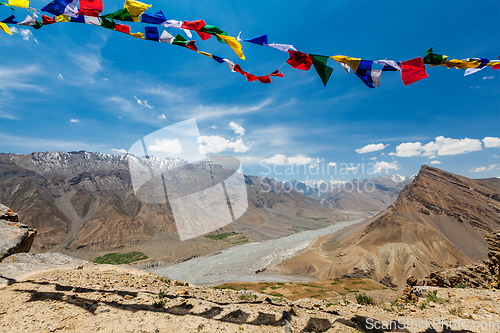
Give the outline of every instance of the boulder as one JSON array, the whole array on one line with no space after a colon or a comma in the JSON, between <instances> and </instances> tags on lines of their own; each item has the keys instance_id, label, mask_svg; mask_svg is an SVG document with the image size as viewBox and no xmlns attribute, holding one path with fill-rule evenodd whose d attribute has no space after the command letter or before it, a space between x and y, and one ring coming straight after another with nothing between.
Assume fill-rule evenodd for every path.
<instances>
[{"instance_id":1,"label":"boulder","mask_svg":"<svg viewBox=\"0 0 500 333\"><path fill-rule=\"evenodd\" d=\"M36 230L27 227L28 226L18 222L19 219L17 214L13 212L8 208L3 205L0 205L0 260L6 257L16 253L29 252L35 236L36 236Z\"/></svg>"}]
</instances>

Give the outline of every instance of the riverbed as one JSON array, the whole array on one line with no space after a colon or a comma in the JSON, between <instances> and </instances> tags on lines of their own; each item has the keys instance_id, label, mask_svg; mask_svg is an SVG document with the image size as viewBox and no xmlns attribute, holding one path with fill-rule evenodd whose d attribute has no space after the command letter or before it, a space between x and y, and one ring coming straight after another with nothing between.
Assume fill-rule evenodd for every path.
<instances>
[{"instance_id":1,"label":"riverbed","mask_svg":"<svg viewBox=\"0 0 500 333\"><path fill-rule=\"evenodd\" d=\"M275 275L261 275L256 273L278 264L283 261L298 255L307 249L319 237L334 233L347 226L361 222L363 219L338 222L325 228L307 231L276 239L253 243L249 243L233 247L213 256L195 258L181 263L165 266L151 268L147 270L159 275L188 282L197 285L213 285L236 281L258 282L263 281L297 281L297 276ZM304 276L304 280L309 279Z\"/></svg>"}]
</instances>

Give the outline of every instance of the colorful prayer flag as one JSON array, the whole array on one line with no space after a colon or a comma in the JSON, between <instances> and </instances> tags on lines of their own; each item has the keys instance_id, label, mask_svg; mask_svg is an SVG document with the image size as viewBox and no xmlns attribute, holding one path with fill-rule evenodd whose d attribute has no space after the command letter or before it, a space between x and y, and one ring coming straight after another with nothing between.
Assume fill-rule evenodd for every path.
<instances>
[{"instance_id":1,"label":"colorful prayer flag","mask_svg":"<svg viewBox=\"0 0 500 333\"><path fill-rule=\"evenodd\" d=\"M146 27L145 30L146 39L155 41L159 41L159 36L158 29L155 27Z\"/></svg>"},{"instance_id":2,"label":"colorful prayer flag","mask_svg":"<svg viewBox=\"0 0 500 333\"><path fill-rule=\"evenodd\" d=\"M160 25L167 21L165 16L164 15L161 10L154 14L143 14L141 17L141 22L145 23L154 24Z\"/></svg>"},{"instance_id":3,"label":"colorful prayer flag","mask_svg":"<svg viewBox=\"0 0 500 333\"><path fill-rule=\"evenodd\" d=\"M402 62L402 78L404 85L408 85L428 77L423 59L420 57L413 59Z\"/></svg>"},{"instance_id":4,"label":"colorful prayer flag","mask_svg":"<svg viewBox=\"0 0 500 333\"><path fill-rule=\"evenodd\" d=\"M320 77L325 87L326 87L328 81L334 69L327 65L328 56L314 55L309 55L312 60L313 65L315 69Z\"/></svg>"},{"instance_id":5,"label":"colorful prayer flag","mask_svg":"<svg viewBox=\"0 0 500 333\"><path fill-rule=\"evenodd\" d=\"M148 8L152 6L135 0L126 0L124 7L127 10L131 17L133 21L137 22L141 22L139 18Z\"/></svg>"},{"instance_id":6,"label":"colorful prayer flag","mask_svg":"<svg viewBox=\"0 0 500 333\"><path fill-rule=\"evenodd\" d=\"M42 15L42 21L43 25L47 25L54 24L56 22L55 18L52 18L48 16L44 15Z\"/></svg>"},{"instance_id":7,"label":"colorful prayer flag","mask_svg":"<svg viewBox=\"0 0 500 333\"><path fill-rule=\"evenodd\" d=\"M25 8L29 8L29 1L27 0L9 0L7 4L13 7Z\"/></svg>"},{"instance_id":8,"label":"colorful prayer flag","mask_svg":"<svg viewBox=\"0 0 500 333\"><path fill-rule=\"evenodd\" d=\"M288 52L289 54L289 58L286 62L292 66L294 68L302 70L308 71L312 65L312 61L308 54L300 52L301 51L293 51L289 50Z\"/></svg>"},{"instance_id":9,"label":"colorful prayer flag","mask_svg":"<svg viewBox=\"0 0 500 333\"><path fill-rule=\"evenodd\" d=\"M103 9L103 5L102 0L79 0L79 6L80 8L79 15L81 15L99 17Z\"/></svg>"},{"instance_id":10,"label":"colorful prayer flag","mask_svg":"<svg viewBox=\"0 0 500 333\"><path fill-rule=\"evenodd\" d=\"M433 53L433 49L431 46L425 53L423 60L424 63L433 66L438 66L444 64L448 58L449 57L445 55L441 55Z\"/></svg>"},{"instance_id":11,"label":"colorful prayer flag","mask_svg":"<svg viewBox=\"0 0 500 333\"><path fill-rule=\"evenodd\" d=\"M4 31L5 32L10 35L12 35L12 33L10 29L5 23L1 22L0 23L0 30Z\"/></svg>"},{"instance_id":12,"label":"colorful prayer flag","mask_svg":"<svg viewBox=\"0 0 500 333\"><path fill-rule=\"evenodd\" d=\"M261 45L261 46L269 44L268 43L268 38L267 34L263 34L251 38L245 39L243 41L255 44ZM288 49L287 50L288 52Z\"/></svg>"},{"instance_id":13,"label":"colorful prayer flag","mask_svg":"<svg viewBox=\"0 0 500 333\"><path fill-rule=\"evenodd\" d=\"M69 17L74 17L78 16L79 8L78 10L79 0L72 0L74 1L66 0L54 0L41 9L41 10L57 16L64 15L71 16Z\"/></svg>"},{"instance_id":14,"label":"colorful prayer flag","mask_svg":"<svg viewBox=\"0 0 500 333\"><path fill-rule=\"evenodd\" d=\"M134 22L131 16L127 10L125 9L121 9L111 13L107 14L101 17L108 19L114 19L122 21Z\"/></svg>"},{"instance_id":15,"label":"colorful prayer flag","mask_svg":"<svg viewBox=\"0 0 500 333\"><path fill-rule=\"evenodd\" d=\"M245 57L242 52L242 47L240 43L233 37L227 36L221 34L216 35L220 38L230 46L239 57L243 60L245 60Z\"/></svg>"},{"instance_id":16,"label":"colorful prayer flag","mask_svg":"<svg viewBox=\"0 0 500 333\"><path fill-rule=\"evenodd\" d=\"M15 17L14 15L10 15L10 16L2 21L0 22L11 24L19 24L17 23L19 22L15 21Z\"/></svg>"},{"instance_id":17,"label":"colorful prayer flag","mask_svg":"<svg viewBox=\"0 0 500 333\"><path fill-rule=\"evenodd\" d=\"M117 23L115 25L115 31L118 31L126 34L130 34L131 32L131 28L130 26Z\"/></svg>"}]
</instances>

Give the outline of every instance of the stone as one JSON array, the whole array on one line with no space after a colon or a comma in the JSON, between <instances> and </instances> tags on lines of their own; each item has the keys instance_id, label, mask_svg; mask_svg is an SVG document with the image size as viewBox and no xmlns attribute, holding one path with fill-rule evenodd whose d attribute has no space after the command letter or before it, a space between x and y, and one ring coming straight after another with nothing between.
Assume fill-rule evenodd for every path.
<instances>
[{"instance_id":1,"label":"stone","mask_svg":"<svg viewBox=\"0 0 500 333\"><path fill-rule=\"evenodd\" d=\"M128 294L127 293L124 297L125 300L130 300L134 298L135 296Z\"/></svg>"},{"instance_id":2,"label":"stone","mask_svg":"<svg viewBox=\"0 0 500 333\"><path fill-rule=\"evenodd\" d=\"M177 293L181 295L184 295L188 293L185 289L183 289L177 292Z\"/></svg>"},{"instance_id":3,"label":"stone","mask_svg":"<svg viewBox=\"0 0 500 333\"><path fill-rule=\"evenodd\" d=\"M18 222L11 222L0 218L0 259L2 259L13 254L27 252L31 249L31 246L36 235L36 230L28 228L27 226Z\"/></svg>"}]
</instances>

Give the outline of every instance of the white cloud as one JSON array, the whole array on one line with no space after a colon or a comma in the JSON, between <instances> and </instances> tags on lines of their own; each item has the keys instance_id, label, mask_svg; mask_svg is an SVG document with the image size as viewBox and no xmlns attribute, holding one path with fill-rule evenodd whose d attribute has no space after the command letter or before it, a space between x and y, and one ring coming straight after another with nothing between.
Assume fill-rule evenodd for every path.
<instances>
[{"instance_id":1,"label":"white cloud","mask_svg":"<svg viewBox=\"0 0 500 333\"><path fill-rule=\"evenodd\" d=\"M134 97L139 105L140 105L149 109L153 109L154 107L155 106L149 105L147 100L142 100L138 99L135 95Z\"/></svg>"},{"instance_id":2,"label":"white cloud","mask_svg":"<svg viewBox=\"0 0 500 333\"><path fill-rule=\"evenodd\" d=\"M111 150L116 152L118 153L127 154L127 151L124 149L111 149Z\"/></svg>"},{"instance_id":3,"label":"white cloud","mask_svg":"<svg viewBox=\"0 0 500 333\"><path fill-rule=\"evenodd\" d=\"M489 76L488 77L484 77L481 79L485 80L492 79L495 77L493 76Z\"/></svg>"},{"instance_id":4,"label":"white cloud","mask_svg":"<svg viewBox=\"0 0 500 333\"><path fill-rule=\"evenodd\" d=\"M28 41L31 39L38 44L38 43L37 39L33 38L33 36L32 32L28 29L21 29L23 28L18 29L15 27L10 27L11 32L20 34L23 40Z\"/></svg>"},{"instance_id":5,"label":"white cloud","mask_svg":"<svg viewBox=\"0 0 500 333\"><path fill-rule=\"evenodd\" d=\"M185 115L190 118L203 119L219 117L227 115L237 115L254 113L263 111L265 107L272 103L272 99L266 99L258 104L252 105L242 105L230 106L224 105L206 106L202 106L198 107L191 112Z\"/></svg>"},{"instance_id":6,"label":"white cloud","mask_svg":"<svg viewBox=\"0 0 500 333\"><path fill-rule=\"evenodd\" d=\"M148 146L147 148L149 152L162 152L174 156L178 155L184 152L183 149L181 142L177 139L169 140L171 139L155 139L155 143Z\"/></svg>"},{"instance_id":7,"label":"white cloud","mask_svg":"<svg viewBox=\"0 0 500 333\"><path fill-rule=\"evenodd\" d=\"M77 119L70 119L70 122L75 123L77 123L81 120Z\"/></svg>"},{"instance_id":8,"label":"white cloud","mask_svg":"<svg viewBox=\"0 0 500 333\"><path fill-rule=\"evenodd\" d=\"M479 167L471 169L470 171L473 172L477 172L488 171L499 168L498 167L498 164L492 164L487 167L483 166L484 167Z\"/></svg>"},{"instance_id":9,"label":"white cloud","mask_svg":"<svg viewBox=\"0 0 500 333\"><path fill-rule=\"evenodd\" d=\"M420 142L416 142L412 143L413 142L406 142L408 143L403 143L396 147L396 151L395 155L402 157L408 157L419 156L421 153L422 144Z\"/></svg>"},{"instance_id":10,"label":"white cloud","mask_svg":"<svg viewBox=\"0 0 500 333\"><path fill-rule=\"evenodd\" d=\"M377 144L370 144L363 147L355 150L358 154L368 153L382 150L389 145L384 145L383 143L379 143Z\"/></svg>"},{"instance_id":11,"label":"white cloud","mask_svg":"<svg viewBox=\"0 0 500 333\"><path fill-rule=\"evenodd\" d=\"M309 168L313 169L311 168L316 168L317 166L317 164L315 163L311 164L310 163Z\"/></svg>"},{"instance_id":12,"label":"white cloud","mask_svg":"<svg viewBox=\"0 0 500 333\"><path fill-rule=\"evenodd\" d=\"M483 140L485 147L489 148L492 147L496 147L500 148L500 138L496 137L485 137Z\"/></svg>"},{"instance_id":13,"label":"white cloud","mask_svg":"<svg viewBox=\"0 0 500 333\"><path fill-rule=\"evenodd\" d=\"M197 142L200 143L199 149L198 149L201 154L218 153L224 151L231 150L238 153L244 153L250 149L250 147L246 146L241 138L240 138L235 141L230 141L220 136L215 136L202 136L198 137Z\"/></svg>"},{"instance_id":14,"label":"white cloud","mask_svg":"<svg viewBox=\"0 0 500 333\"><path fill-rule=\"evenodd\" d=\"M481 140L467 138L461 139L446 138L443 136L439 136L434 139L436 140L423 145L419 142L411 142L403 143L396 147L396 153L392 153L391 155L396 155L402 157L425 156L431 158L435 158L436 155L439 156L453 155L462 154L470 152L482 150Z\"/></svg>"},{"instance_id":15,"label":"white cloud","mask_svg":"<svg viewBox=\"0 0 500 333\"><path fill-rule=\"evenodd\" d=\"M234 122L230 122L229 126L237 135L241 136L245 135L246 130L242 127Z\"/></svg>"},{"instance_id":16,"label":"white cloud","mask_svg":"<svg viewBox=\"0 0 500 333\"><path fill-rule=\"evenodd\" d=\"M327 165L330 167L334 167L337 166L337 163L335 162L331 162Z\"/></svg>"},{"instance_id":17,"label":"white cloud","mask_svg":"<svg viewBox=\"0 0 500 333\"><path fill-rule=\"evenodd\" d=\"M62 74L60 74L56 77L59 78L57 79L64 80L64 78Z\"/></svg>"},{"instance_id":18,"label":"white cloud","mask_svg":"<svg viewBox=\"0 0 500 333\"><path fill-rule=\"evenodd\" d=\"M314 163L316 162L316 159L312 158L306 156L301 154L297 154L296 156L287 157L283 154L277 154L272 157L269 158L264 161L265 164L271 164L280 165L291 164L302 165ZM337 164L330 162L329 166L334 166Z\"/></svg>"},{"instance_id":19,"label":"white cloud","mask_svg":"<svg viewBox=\"0 0 500 333\"><path fill-rule=\"evenodd\" d=\"M371 157L370 160L376 160L378 158L376 157Z\"/></svg>"},{"instance_id":20,"label":"white cloud","mask_svg":"<svg viewBox=\"0 0 500 333\"><path fill-rule=\"evenodd\" d=\"M162 115L158 116L158 118L164 120L162 119L166 119L166 116L164 114L160 114Z\"/></svg>"},{"instance_id":21,"label":"white cloud","mask_svg":"<svg viewBox=\"0 0 500 333\"><path fill-rule=\"evenodd\" d=\"M434 160L429 163L434 165L435 164L441 164L441 162L437 160Z\"/></svg>"},{"instance_id":22,"label":"white cloud","mask_svg":"<svg viewBox=\"0 0 500 333\"><path fill-rule=\"evenodd\" d=\"M216 129L216 126L210 126L210 128L215 129Z\"/></svg>"},{"instance_id":23,"label":"white cloud","mask_svg":"<svg viewBox=\"0 0 500 333\"><path fill-rule=\"evenodd\" d=\"M396 162L398 161L389 162L383 161L379 161L381 162L376 162L374 166L374 172L376 173L387 172L390 170L398 170L402 167Z\"/></svg>"}]
</instances>

